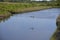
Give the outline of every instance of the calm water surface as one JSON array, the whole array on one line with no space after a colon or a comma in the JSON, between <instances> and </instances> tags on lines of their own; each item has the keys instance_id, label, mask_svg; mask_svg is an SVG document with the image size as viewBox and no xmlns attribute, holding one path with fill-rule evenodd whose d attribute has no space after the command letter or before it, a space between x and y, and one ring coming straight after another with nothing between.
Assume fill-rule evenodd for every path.
<instances>
[{"instance_id":1,"label":"calm water surface","mask_svg":"<svg viewBox=\"0 0 60 40\"><path fill-rule=\"evenodd\" d=\"M40 11L32 12L20 14L15 14L17 15L11 16L7 21L6 19L3 23L3 20L0 24L0 40L50 40L51 36L52 36L56 29L56 19L59 13L60 13L59 9L60 10L59 8L55 8L51 9L43 10Z\"/></svg>"}]
</instances>

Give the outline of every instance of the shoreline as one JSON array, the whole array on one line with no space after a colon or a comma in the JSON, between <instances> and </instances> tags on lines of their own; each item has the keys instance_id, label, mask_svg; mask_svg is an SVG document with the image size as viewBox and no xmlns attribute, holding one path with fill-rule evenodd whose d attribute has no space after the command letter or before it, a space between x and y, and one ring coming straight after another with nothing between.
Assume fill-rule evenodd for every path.
<instances>
[{"instance_id":1,"label":"shoreline","mask_svg":"<svg viewBox=\"0 0 60 40\"><path fill-rule=\"evenodd\" d=\"M18 9L14 11L9 11L5 13L7 14L3 13L5 14L0 14L0 19L3 18L7 17L13 14L24 13L30 12L43 10L46 9L53 8L49 6L47 6L45 7L40 8L42 7L35 7L27 8L21 9L23 10Z\"/></svg>"}]
</instances>

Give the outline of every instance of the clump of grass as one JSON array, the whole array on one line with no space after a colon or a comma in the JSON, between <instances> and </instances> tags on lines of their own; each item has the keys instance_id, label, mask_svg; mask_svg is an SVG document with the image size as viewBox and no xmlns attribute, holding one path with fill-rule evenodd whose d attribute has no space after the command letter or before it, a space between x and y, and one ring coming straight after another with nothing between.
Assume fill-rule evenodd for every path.
<instances>
[{"instance_id":1,"label":"clump of grass","mask_svg":"<svg viewBox=\"0 0 60 40\"><path fill-rule=\"evenodd\" d=\"M6 17L10 15L11 15L8 11L2 10L0 10L0 16L2 16Z\"/></svg>"}]
</instances>

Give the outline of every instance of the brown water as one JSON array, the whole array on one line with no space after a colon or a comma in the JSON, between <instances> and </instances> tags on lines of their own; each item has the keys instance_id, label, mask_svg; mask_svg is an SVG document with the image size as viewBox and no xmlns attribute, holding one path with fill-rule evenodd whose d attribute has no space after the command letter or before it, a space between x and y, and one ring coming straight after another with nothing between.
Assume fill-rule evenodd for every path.
<instances>
[{"instance_id":1,"label":"brown water","mask_svg":"<svg viewBox=\"0 0 60 40\"><path fill-rule=\"evenodd\" d=\"M40 11L32 12L20 14L16 14L12 16L7 20L3 21L0 22L0 40L50 40L51 36L52 36L56 29L56 19L59 13L60 8L59 10L59 8L55 8L51 9L43 10Z\"/></svg>"}]
</instances>

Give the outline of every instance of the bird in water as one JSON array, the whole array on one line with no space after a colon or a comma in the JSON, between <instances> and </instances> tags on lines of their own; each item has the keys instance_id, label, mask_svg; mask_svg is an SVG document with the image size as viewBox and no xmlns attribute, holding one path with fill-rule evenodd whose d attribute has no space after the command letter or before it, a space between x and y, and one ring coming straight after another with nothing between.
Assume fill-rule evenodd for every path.
<instances>
[{"instance_id":1,"label":"bird in water","mask_svg":"<svg viewBox=\"0 0 60 40\"><path fill-rule=\"evenodd\" d=\"M34 30L34 27L29 28L32 30Z\"/></svg>"}]
</instances>

